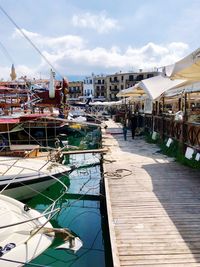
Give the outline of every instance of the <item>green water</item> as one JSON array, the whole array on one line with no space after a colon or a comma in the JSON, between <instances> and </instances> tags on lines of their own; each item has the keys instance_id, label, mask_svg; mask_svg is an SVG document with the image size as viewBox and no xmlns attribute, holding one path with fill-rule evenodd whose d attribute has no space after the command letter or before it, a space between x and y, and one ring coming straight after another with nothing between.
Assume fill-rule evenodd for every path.
<instances>
[{"instance_id":1,"label":"green water","mask_svg":"<svg viewBox=\"0 0 200 267\"><path fill-rule=\"evenodd\" d=\"M108 267L112 266L106 222L105 209L102 203L99 199L100 191L101 170L100 165L96 165L86 168L82 168L74 171L67 177L62 177L62 181L68 186L68 190L66 194L63 187L58 182L52 186L47 190L42 193L49 197L47 198L39 195L29 201L28 205L40 211L44 211L51 203L50 198L55 200L59 195L63 194L62 198L56 203L56 207L60 207L61 211L50 221L54 227L65 227L69 228L78 235L83 242L83 247L75 254L68 250L56 250L55 247L58 240L55 240L52 246L31 262L33 263L48 266L66 267L70 266L77 267ZM78 162L84 162L84 160L91 160L94 156L91 154L86 154L84 155L74 155L70 157L70 163L74 164Z\"/></svg>"}]
</instances>

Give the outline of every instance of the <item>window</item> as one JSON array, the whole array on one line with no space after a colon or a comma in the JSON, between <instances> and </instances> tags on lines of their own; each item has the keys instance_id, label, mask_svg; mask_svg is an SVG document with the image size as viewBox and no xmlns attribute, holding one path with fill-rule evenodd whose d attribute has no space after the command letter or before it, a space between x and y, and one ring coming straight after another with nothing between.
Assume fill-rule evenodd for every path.
<instances>
[{"instance_id":1,"label":"window","mask_svg":"<svg viewBox=\"0 0 200 267\"><path fill-rule=\"evenodd\" d=\"M129 81L133 81L134 80L134 76L133 75L129 75Z\"/></svg>"},{"instance_id":2,"label":"window","mask_svg":"<svg viewBox=\"0 0 200 267\"><path fill-rule=\"evenodd\" d=\"M147 78L150 78L154 76L153 74L147 74Z\"/></svg>"},{"instance_id":3,"label":"window","mask_svg":"<svg viewBox=\"0 0 200 267\"><path fill-rule=\"evenodd\" d=\"M136 78L137 81L140 81L144 79L144 77L141 73L141 75L138 75Z\"/></svg>"}]
</instances>

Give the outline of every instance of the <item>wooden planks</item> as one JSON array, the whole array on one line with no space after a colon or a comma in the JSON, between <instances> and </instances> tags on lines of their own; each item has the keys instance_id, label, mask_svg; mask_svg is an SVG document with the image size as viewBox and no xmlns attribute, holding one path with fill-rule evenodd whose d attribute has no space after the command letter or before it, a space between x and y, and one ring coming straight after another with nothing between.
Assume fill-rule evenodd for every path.
<instances>
[{"instance_id":1,"label":"wooden planks","mask_svg":"<svg viewBox=\"0 0 200 267\"><path fill-rule=\"evenodd\" d=\"M108 151L108 149L106 148L99 148L101 149L97 149L83 150L76 150L62 151L62 154L65 155L79 154L94 153L104 153Z\"/></svg>"},{"instance_id":2,"label":"wooden planks","mask_svg":"<svg viewBox=\"0 0 200 267\"><path fill-rule=\"evenodd\" d=\"M163 267L174 266L200 267L200 175L199 171L190 169L175 162L171 159L157 152L159 150L154 144L146 144L141 138L137 138L132 141L128 135L128 141L124 141L122 136L118 135L113 136L104 132L104 145L110 149L104 157L104 174L108 213L114 267L143 266L156 266ZM109 133L109 128L119 130L119 125L109 120L107 123Z\"/></svg>"}]
</instances>

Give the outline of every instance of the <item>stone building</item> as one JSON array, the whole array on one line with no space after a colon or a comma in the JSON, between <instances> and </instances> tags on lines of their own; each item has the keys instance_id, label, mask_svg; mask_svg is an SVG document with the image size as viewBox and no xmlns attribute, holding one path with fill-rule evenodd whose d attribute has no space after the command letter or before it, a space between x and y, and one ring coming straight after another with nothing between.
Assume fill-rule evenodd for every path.
<instances>
[{"instance_id":1,"label":"stone building","mask_svg":"<svg viewBox=\"0 0 200 267\"><path fill-rule=\"evenodd\" d=\"M68 95L68 99L77 100L83 96L83 82L81 81L77 81L75 82L69 82L69 86L68 91L69 91Z\"/></svg>"},{"instance_id":2,"label":"stone building","mask_svg":"<svg viewBox=\"0 0 200 267\"><path fill-rule=\"evenodd\" d=\"M105 83L106 85L106 99L109 101L116 101L118 98L116 96L118 92L122 90L130 87L133 86L140 81L144 79L146 79L158 75L158 72L155 71L151 72L144 72L141 70L138 72L133 72L123 73L121 72L110 75L108 75L107 74Z\"/></svg>"},{"instance_id":3,"label":"stone building","mask_svg":"<svg viewBox=\"0 0 200 267\"><path fill-rule=\"evenodd\" d=\"M107 95L107 89L106 80L106 76L104 75L98 75L94 77L94 98L97 99L102 100L102 101L106 99Z\"/></svg>"}]
</instances>

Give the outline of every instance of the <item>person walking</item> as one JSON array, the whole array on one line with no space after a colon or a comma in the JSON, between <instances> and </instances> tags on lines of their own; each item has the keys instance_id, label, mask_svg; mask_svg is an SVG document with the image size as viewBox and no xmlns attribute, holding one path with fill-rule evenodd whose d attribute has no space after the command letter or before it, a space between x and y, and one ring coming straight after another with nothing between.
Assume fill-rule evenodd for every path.
<instances>
[{"instance_id":1,"label":"person walking","mask_svg":"<svg viewBox=\"0 0 200 267\"><path fill-rule=\"evenodd\" d=\"M134 139L135 135L135 131L137 127L137 116L135 115L134 114L131 118L131 127L132 139Z\"/></svg>"},{"instance_id":2,"label":"person walking","mask_svg":"<svg viewBox=\"0 0 200 267\"><path fill-rule=\"evenodd\" d=\"M124 139L126 142L127 138L127 127L125 123L123 126L123 131Z\"/></svg>"}]
</instances>

